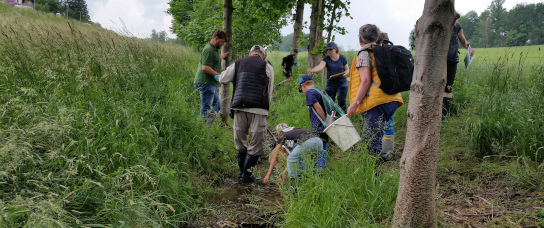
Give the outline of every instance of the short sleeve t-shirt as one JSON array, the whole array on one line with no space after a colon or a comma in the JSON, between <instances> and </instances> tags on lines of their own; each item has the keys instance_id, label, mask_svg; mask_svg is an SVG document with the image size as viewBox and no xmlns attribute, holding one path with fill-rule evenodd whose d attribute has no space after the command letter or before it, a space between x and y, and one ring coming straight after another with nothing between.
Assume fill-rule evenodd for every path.
<instances>
[{"instance_id":1,"label":"short sleeve t-shirt","mask_svg":"<svg viewBox=\"0 0 544 228\"><path fill-rule=\"evenodd\" d=\"M306 98L306 104L308 107L310 120L311 122L311 128L312 132L320 133L321 132L325 129L320 119L313 110L313 104L318 103L323 107L324 107L323 99L320 93L319 92L312 89L308 89L305 94Z\"/></svg>"},{"instance_id":2,"label":"short sleeve t-shirt","mask_svg":"<svg viewBox=\"0 0 544 228\"><path fill-rule=\"evenodd\" d=\"M330 56L326 56L326 57L322 59L326 64L327 72L327 79L330 79L330 76L335 74L344 72L344 67L347 63L347 60L345 56L341 55L340 55L338 60L335 61L330 58ZM346 78L344 77L340 77L338 78L333 78L333 80L343 79L346 80Z\"/></svg>"},{"instance_id":3,"label":"short sleeve t-shirt","mask_svg":"<svg viewBox=\"0 0 544 228\"><path fill-rule=\"evenodd\" d=\"M219 53L219 50L210 43L207 44L202 51L200 58L199 65L195 76L194 83L208 84L211 85L220 86L220 83L214 79L213 75L208 75L202 70L202 66L204 65L212 67L216 72L221 73L221 61Z\"/></svg>"}]
</instances>

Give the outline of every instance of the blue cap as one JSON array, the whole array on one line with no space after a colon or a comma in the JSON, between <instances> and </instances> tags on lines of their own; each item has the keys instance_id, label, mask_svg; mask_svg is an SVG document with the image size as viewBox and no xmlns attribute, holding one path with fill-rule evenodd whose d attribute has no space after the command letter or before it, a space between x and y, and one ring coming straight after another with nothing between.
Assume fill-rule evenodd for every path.
<instances>
[{"instance_id":1,"label":"blue cap","mask_svg":"<svg viewBox=\"0 0 544 228\"><path fill-rule=\"evenodd\" d=\"M327 44L327 48L330 48L337 49L337 47L336 43L332 42L330 42Z\"/></svg>"},{"instance_id":2,"label":"blue cap","mask_svg":"<svg viewBox=\"0 0 544 228\"><path fill-rule=\"evenodd\" d=\"M301 84L309 80L313 80L313 77L310 75L307 74L302 76L299 79L299 92L303 93L302 92L302 90L300 86Z\"/></svg>"}]
</instances>

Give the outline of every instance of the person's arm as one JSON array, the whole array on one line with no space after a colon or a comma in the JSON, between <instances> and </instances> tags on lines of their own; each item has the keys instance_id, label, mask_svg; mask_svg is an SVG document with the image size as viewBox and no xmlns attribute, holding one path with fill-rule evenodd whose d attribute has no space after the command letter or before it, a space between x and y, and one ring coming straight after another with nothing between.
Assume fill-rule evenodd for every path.
<instances>
[{"instance_id":1,"label":"person's arm","mask_svg":"<svg viewBox=\"0 0 544 228\"><path fill-rule=\"evenodd\" d=\"M343 77L346 77L349 73L350 70L348 65L347 62L344 66L344 72Z\"/></svg>"},{"instance_id":2,"label":"person's arm","mask_svg":"<svg viewBox=\"0 0 544 228\"><path fill-rule=\"evenodd\" d=\"M264 178L263 179L263 183L266 185L268 185L269 180L271 175L272 175L275 164L277 160L278 153L282 146L282 143L278 143L272 152L272 157L269 162L270 162L270 166L269 167L268 172Z\"/></svg>"},{"instance_id":3,"label":"person's arm","mask_svg":"<svg viewBox=\"0 0 544 228\"><path fill-rule=\"evenodd\" d=\"M319 115L323 121L326 120L326 116L324 111L322 107L319 103L320 102L317 102L313 104L313 107Z\"/></svg>"},{"instance_id":4,"label":"person's arm","mask_svg":"<svg viewBox=\"0 0 544 228\"><path fill-rule=\"evenodd\" d=\"M220 76L218 81L223 84L228 84L228 83L233 81L234 80L235 72L235 67L236 63L234 64L232 64L223 71Z\"/></svg>"},{"instance_id":5,"label":"person's arm","mask_svg":"<svg viewBox=\"0 0 544 228\"><path fill-rule=\"evenodd\" d=\"M310 74L312 73L321 71L326 65L326 62L322 60L319 65L318 65L311 69L308 69L307 73Z\"/></svg>"},{"instance_id":6,"label":"person's arm","mask_svg":"<svg viewBox=\"0 0 544 228\"><path fill-rule=\"evenodd\" d=\"M462 29L460 29L458 33L458 37L462 45L465 49L468 49L468 44L469 44L465 37ZM474 48L473 50L472 48L471 56L473 56L475 52Z\"/></svg>"},{"instance_id":7,"label":"person's arm","mask_svg":"<svg viewBox=\"0 0 544 228\"><path fill-rule=\"evenodd\" d=\"M359 67L358 70L360 75L361 81L361 83L359 87L356 95L354 101L352 101L352 102L348 108L348 111L346 115L349 117L355 113L357 109L360 104L357 104L357 101L361 102L366 94L368 89L369 89L371 82L371 71L369 67Z\"/></svg>"},{"instance_id":8,"label":"person's arm","mask_svg":"<svg viewBox=\"0 0 544 228\"><path fill-rule=\"evenodd\" d=\"M266 72L267 76L269 79L269 83L268 87L269 93L269 100L273 99L272 98L272 96L274 85L274 70L272 65L271 64L267 64L266 68Z\"/></svg>"}]
</instances>

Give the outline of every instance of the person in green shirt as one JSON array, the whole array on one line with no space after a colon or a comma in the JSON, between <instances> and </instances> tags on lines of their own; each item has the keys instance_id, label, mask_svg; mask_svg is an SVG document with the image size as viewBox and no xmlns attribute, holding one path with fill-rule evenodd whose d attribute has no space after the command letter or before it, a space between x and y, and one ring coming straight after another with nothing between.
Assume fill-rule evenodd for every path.
<instances>
[{"instance_id":1,"label":"person in green shirt","mask_svg":"<svg viewBox=\"0 0 544 228\"><path fill-rule=\"evenodd\" d=\"M201 117L207 118L208 127L210 128L214 121L217 114L221 108L221 104L217 92L217 87L221 84L216 80L221 73L221 60L229 54L223 50L219 54L219 50L227 41L227 34L223 31L218 29L214 32L211 41L203 48L198 67L194 81L196 87L200 93L201 104L200 113Z\"/></svg>"}]
</instances>

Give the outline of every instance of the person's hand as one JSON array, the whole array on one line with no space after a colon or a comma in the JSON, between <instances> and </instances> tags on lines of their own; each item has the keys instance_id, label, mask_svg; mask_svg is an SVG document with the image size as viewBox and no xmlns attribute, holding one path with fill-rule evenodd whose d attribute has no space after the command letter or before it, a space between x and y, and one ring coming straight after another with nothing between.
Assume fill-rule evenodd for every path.
<instances>
[{"instance_id":1,"label":"person's hand","mask_svg":"<svg viewBox=\"0 0 544 228\"><path fill-rule=\"evenodd\" d=\"M263 183L266 187L268 184L269 180L269 176L265 176L263 179Z\"/></svg>"},{"instance_id":2,"label":"person's hand","mask_svg":"<svg viewBox=\"0 0 544 228\"><path fill-rule=\"evenodd\" d=\"M285 181L285 177L286 173L284 172L283 172L279 175L280 182L282 185Z\"/></svg>"},{"instance_id":3,"label":"person's hand","mask_svg":"<svg viewBox=\"0 0 544 228\"><path fill-rule=\"evenodd\" d=\"M227 57L227 56L229 52L224 52L224 49L221 49L221 53L220 58L223 59L226 57Z\"/></svg>"},{"instance_id":4,"label":"person's hand","mask_svg":"<svg viewBox=\"0 0 544 228\"><path fill-rule=\"evenodd\" d=\"M347 76L349 72L345 71L347 72L344 72L343 77L346 77Z\"/></svg>"},{"instance_id":5,"label":"person's hand","mask_svg":"<svg viewBox=\"0 0 544 228\"><path fill-rule=\"evenodd\" d=\"M219 81L220 75L215 75L214 78L216 81Z\"/></svg>"},{"instance_id":6,"label":"person's hand","mask_svg":"<svg viewBox=\"0 0 544 228\"><path fill-rule=\"evenodd\" d=\"M352 115L355 114L356 111L358 107L358 105L350 105L348 108L346 115L348 118Z\"/></svg>"},{"instance_id":7,"label":"person's hand","mask_svg":"<svg viewBox=\"0 0 544 228\"><path fill-rule=\"evenodd\" d=\"M311 70L313 69L308 69L307 72L307 74L311 74L312 73Z\"/></svg>"},{"instance_id":8,"label":"person's hand","mask_svg":"<svg viewBox=\"0 0 544 228\"><path fill-rule=\"evenodd\" d=\"M474 56L475 52L475 49L471 49L472 51L471 52L471 56Z\"/></svg>"}]
</instances>

